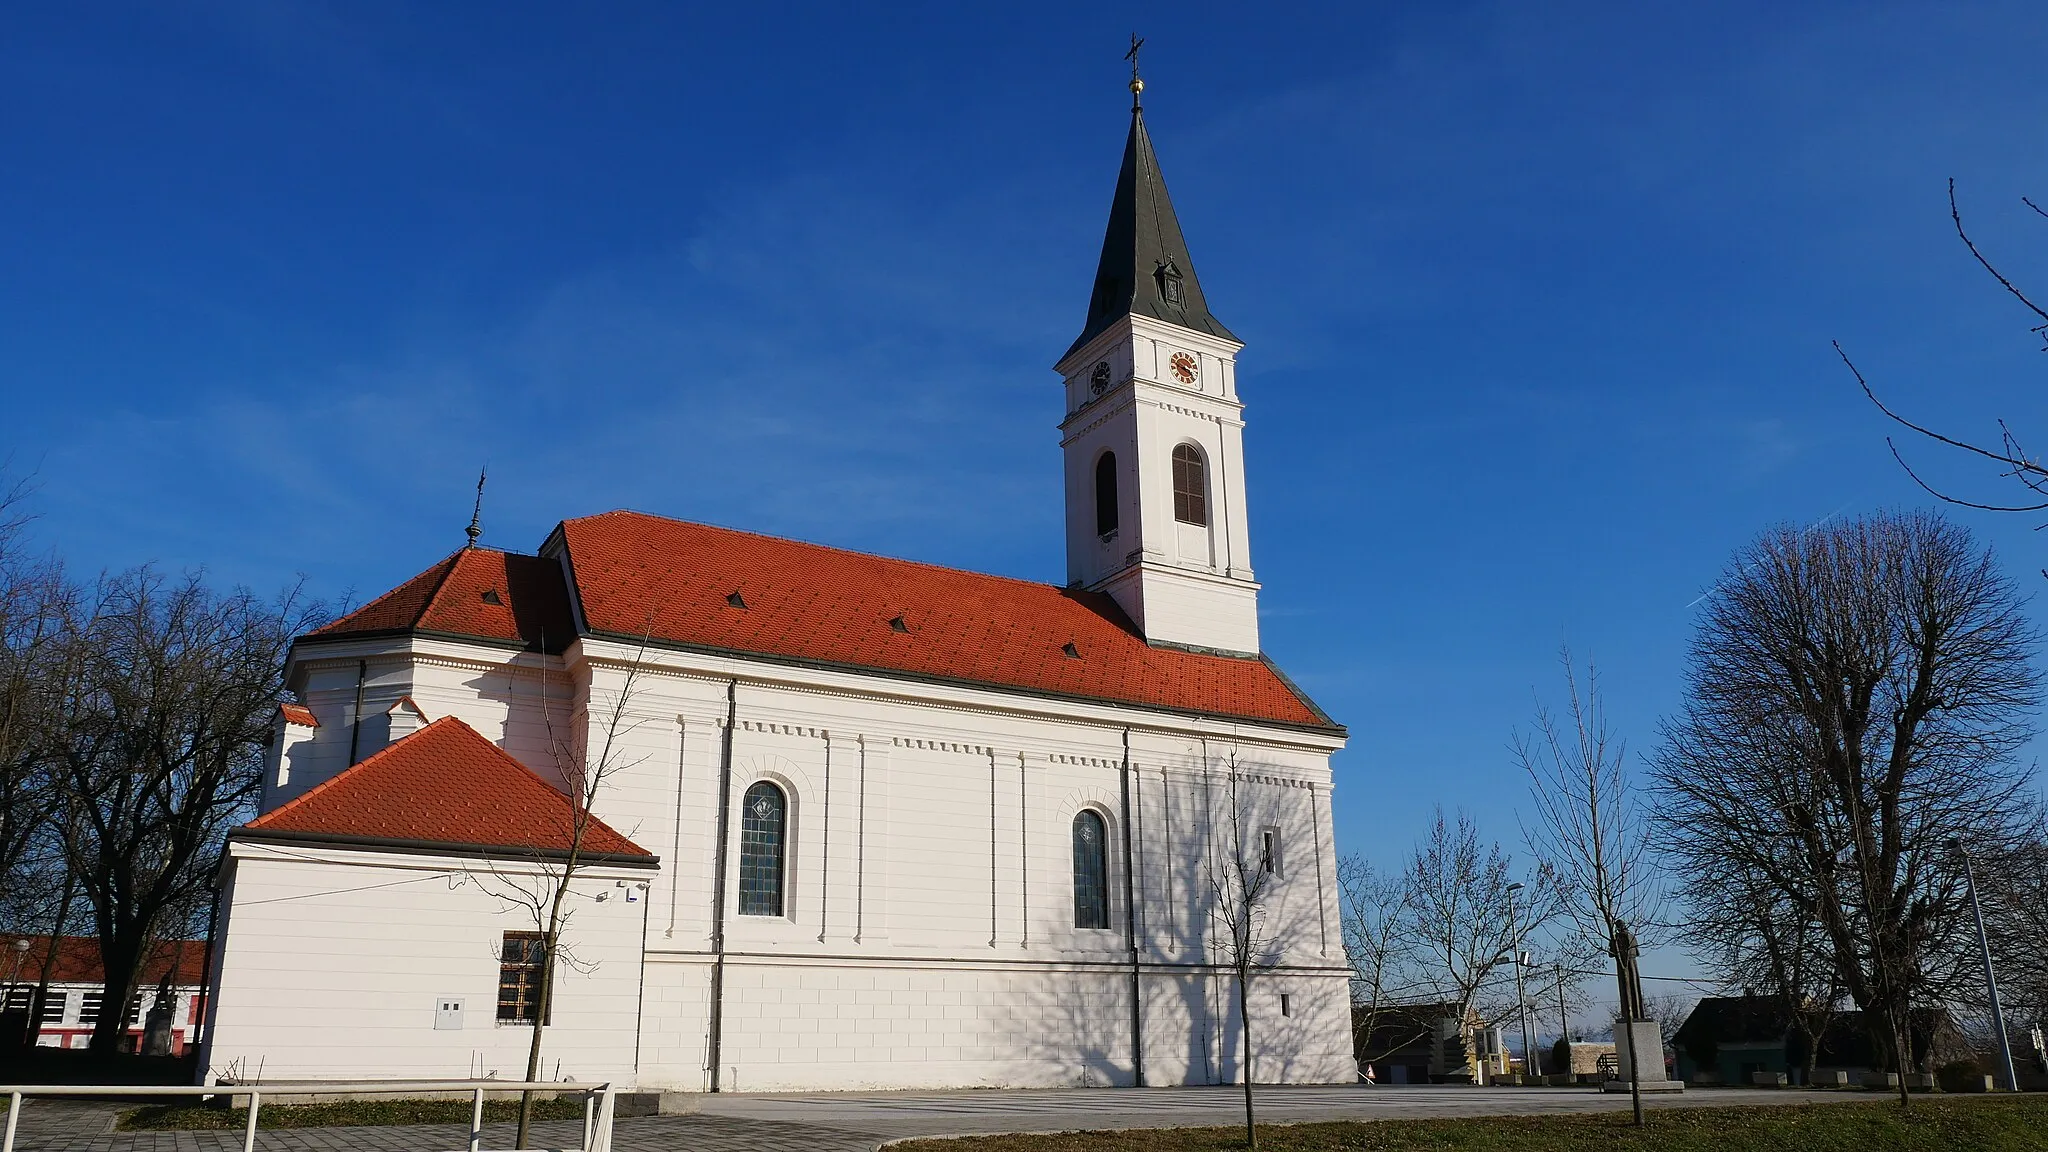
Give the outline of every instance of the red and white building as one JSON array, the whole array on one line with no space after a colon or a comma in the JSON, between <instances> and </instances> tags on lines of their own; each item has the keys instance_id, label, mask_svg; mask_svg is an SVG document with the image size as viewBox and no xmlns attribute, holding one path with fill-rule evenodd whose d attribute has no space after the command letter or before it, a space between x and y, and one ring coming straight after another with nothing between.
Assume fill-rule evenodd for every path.
<instances>
[{"instance_id":1,"label":"red and white building","mask_svg":"<svg viewBox=\"0 0 2048 1152\"><path fill-rule=\"evenodd\" d=\"M1007 579L624 511L563 520L531 556L468 546L293 647L259 817L229 840L207 1062L211 1074L292 1078L523 1074L539 973L552 961L559 990L543 1045L545 1074L685 1090L1230 1083L1246 1076L1233 971L1214 917L1222 861L1248 852L1269 877L1252 1011L1260 1016L1259 1082L1349 1082L1354 1079L1331 815L1331 756L1348 737L1260 651L1235 336L1208 311L1140 114L1134 113L1082 334L1059 360L1069 573L1062 584ZM560 956L540 956L527 904L570 848L564 780L606 766Z\"/></svg>"},{"instance_id":2,"label":"red and white building","mask_svg":"<svg viewBox=\"0 0 2048 1152\"><path fill-rule=\"evenodd\" d=\"M53 960L49 953L49 936L27 937L30 947L22 952L14 946L21 937L0 938L0 954L13 972L13 982L4 986L4 1011L27 1014L48 959L50 990L44 1006L36 1044L41 1047L85 1048L103 1010L103 971L96 938L71 936L61 937ZM129 1045L140 1050L146 1016L165 977L170 976L174 1001L171 1037L173 1055L181 1055L196 1042L203 1012L204 940L158 942L145 958L134 997L128 1007Z\"/></svg>"}]
</instances>

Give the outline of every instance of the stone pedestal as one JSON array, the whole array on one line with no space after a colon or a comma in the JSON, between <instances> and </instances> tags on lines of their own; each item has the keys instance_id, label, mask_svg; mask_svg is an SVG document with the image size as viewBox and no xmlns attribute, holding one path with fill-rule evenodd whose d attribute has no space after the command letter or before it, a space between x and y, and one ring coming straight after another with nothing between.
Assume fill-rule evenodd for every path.
<instances>
[{"instance_id":1,"label":"stone pedestal","mask_svg":"<svg viewBox=\"0 0 2048 1152\"><path fill-rule=\"evenodd\" d=\"M1630 1038L1632 1034L1634 1048L1642 1064L1641 1091L1663 1093L1683 1092L1683 1082L1665 1078L1664 1056L1661 1032L1657 1020L1626 1021L1617 1019L1615 1023L1615 1049L1618 1065L1617 1078L1602 1085L1604 1092L1630 1092Z\"/></svg>"}]
</instances>

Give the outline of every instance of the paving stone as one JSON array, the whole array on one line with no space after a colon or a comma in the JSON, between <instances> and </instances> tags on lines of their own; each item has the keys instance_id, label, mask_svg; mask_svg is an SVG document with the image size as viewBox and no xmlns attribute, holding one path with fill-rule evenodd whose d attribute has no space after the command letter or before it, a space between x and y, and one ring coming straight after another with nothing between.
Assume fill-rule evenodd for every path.
<instances>
[{"instance_id":1,"label":"paving stone","mask_svg":"<svg viewBox=\"0 0 2048 1152\"><path fill-rule=\"evenodd\" d=\"M869 1152L887 1140L924 1135L1115 1128L1232 1125L1241 1117L1241 1089L1225 1086L1209 1088L724 1095L703 1097L701 1114L627 1118L614 1123L614 1145L618 1152ZM1274 1122L1579 1112L1627 1108L1629 1100L1591 1090L1392 1086L1275 1087L1257 1089L1261 1120ZM115 1116L130 1104L38 1099L25 1108L16 1146L19 1152L238 1152L241 1131L112 1132ZM261 1152L458 1152L466 1147L466 1125L431 1125L259 1130L256 1143ZM1861 1092L1721 1089L1645 1101L1653 1106L1782 1105L1872 1098ZM581 1144L581 1121L554 1121L535 1125L535 1146L556 1150ZM510 1149L516 1128L496 1123L485 1129L485 1149Z\"/></svg>"}]
</instances>

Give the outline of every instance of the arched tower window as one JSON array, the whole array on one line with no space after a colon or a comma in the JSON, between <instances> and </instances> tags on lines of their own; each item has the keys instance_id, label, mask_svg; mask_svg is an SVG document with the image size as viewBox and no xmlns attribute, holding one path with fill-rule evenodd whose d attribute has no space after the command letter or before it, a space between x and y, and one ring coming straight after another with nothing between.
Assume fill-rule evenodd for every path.
<instances>
[{"instance_id":1,"label":"arched tower window","mask_svg":"<svg viewBox=\"0 0 2048 1152\"><path fill-rule=\"evenodd\" d=\"M1118 531L1119 507L1116 459L1113 452L1105 452L1099 457L1095 469L1094 484L1096 532L1099 537L1106 539Z\"/></svg>"},{"instance_id":2,"label":"arched tower window","mask_svg":"<svg viewBox=\"0 0 2048 1152\"><path fill-rule=\"evenodd\" d=\"M1172 470L1175 518L1178 522L1204 526L1208 524L1206 489L1206 467L1199 450L1191 444L1181 444L1172 450Z\"/></svg>"},{"instance_id":3,"label":"arched tower window","mask_svg":"<svg viewBox=\"0 0 2048 1152\"><path fill-rule=\"evenodd\" d=\"M775 784L764 781L752 785L744 795L742 809L739 878L739 911L740 915L779 916L784 915L784 894L786 838L786 797Z\"/></svg>"},{"instance_id":4,"label":"arched tower window","mask_svg":"<svg viewBox=\"0 0 2048 1152\"><path fill-rule=\"evenodd\" d=\"M1109 927L1108 881L1106 859L1106 828L1102 817L1094 811L1083 809L1073 820L1072 839L1075 924L1077 928L1104 929Z\"/></svg>"}]
</instances>

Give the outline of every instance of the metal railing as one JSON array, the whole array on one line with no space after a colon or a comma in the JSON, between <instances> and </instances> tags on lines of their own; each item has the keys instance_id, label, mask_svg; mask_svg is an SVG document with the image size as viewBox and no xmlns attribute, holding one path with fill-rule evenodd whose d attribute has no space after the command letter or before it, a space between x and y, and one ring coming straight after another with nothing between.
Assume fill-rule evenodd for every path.
<instances>
[{"instance_id":1,"label":"metal railing","mask_svg":"<svg viewBox=\"0 0 2048 1152\"><path fill-rule=\"evenodd\" d=\"M472 1093L472 1109L466 1152L482 1152L484 1093L541 1091L585 1097L583 1137L581 1147L556 1152L610 1152L615 1109L615 1089L611 1083L593 1084L566 1082L517 1082L467 1079L441 1080L243 1083L194 1086L0 1085L0 1091L9 1097L4 1139L0 1141L0 1152L13 1152L23 1103L29 1097L113 1097L127 1099L149 1097L249 1097L249 1104L242 1145L243 1152L254 1152L262 1096L390 1096L395 1093Z\"/></svg>"}]
</instances>

